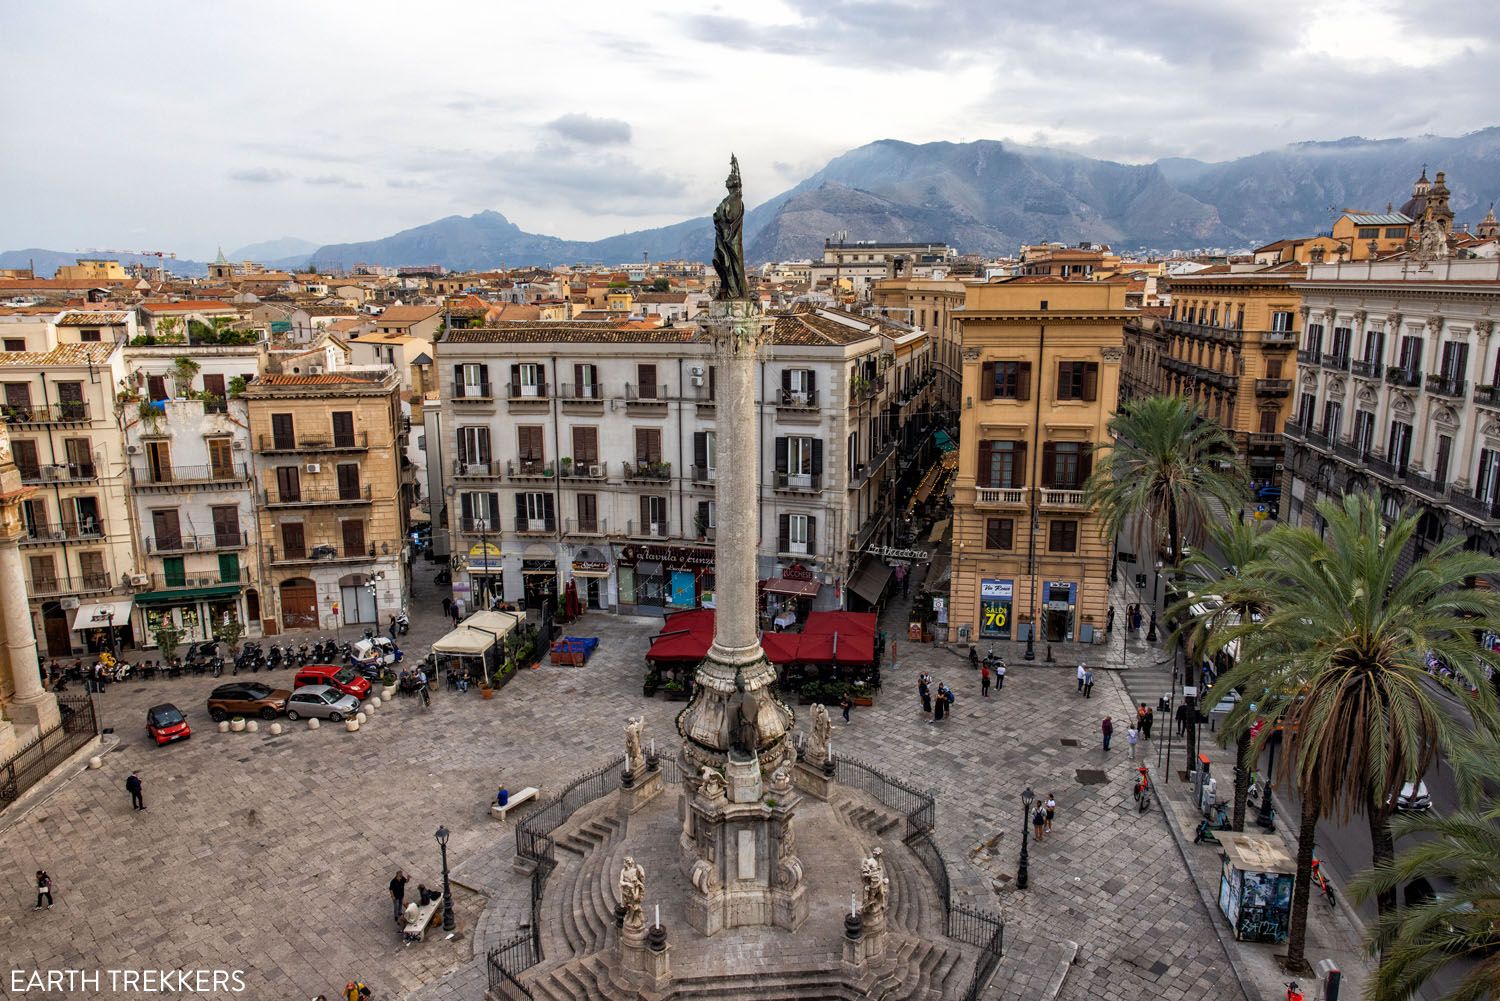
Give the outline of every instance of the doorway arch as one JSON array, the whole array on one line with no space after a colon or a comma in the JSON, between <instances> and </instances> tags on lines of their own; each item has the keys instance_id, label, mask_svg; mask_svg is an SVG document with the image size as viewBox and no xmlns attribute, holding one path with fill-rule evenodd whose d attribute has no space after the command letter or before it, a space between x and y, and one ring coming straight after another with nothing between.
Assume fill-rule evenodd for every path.
<instances>
[{"instance_id":1,"label":"doorway arch","mask_svg":"<svg viewBox=\"0 0 1500 1001\"><path fill-rule=\"evenodd\" d=\"M283 629L304 628L318 628L317 591L315 582L306 578L295 578L284 581L280 586L281 598L281 616Z\"/></svg>"}]
</instances>

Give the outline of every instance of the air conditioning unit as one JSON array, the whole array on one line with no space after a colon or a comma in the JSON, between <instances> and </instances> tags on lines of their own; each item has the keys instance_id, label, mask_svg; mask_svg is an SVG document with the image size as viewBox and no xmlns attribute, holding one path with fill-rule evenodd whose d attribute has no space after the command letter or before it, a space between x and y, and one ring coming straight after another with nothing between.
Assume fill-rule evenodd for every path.
<instances>
[{"instance_id":1,"label":"air conditioning unit","mask_svg":"<svg viewBox=\"0 0 1500 1001\"><path fill-rule=\"evenodd\" d=\"M233 450L243 450L247 447L245 441L241 439L233 439L231 446Z\"/></svg>"},{"instance_id":2,"label":"air conditioning unit","mask_svg":"<svg viewBox=\"0 0 1500 1001\"><path fill-rule=\"evenodd\" d=\"M80 603L79 599L75 597L62 597L59 602L60 606L63 610L75 610L79 607Z\"/></svg>"},{"instance_id":3,"label":"air conditioning unit","mask_svg":"<svg viewBox=\"0 0 1500 1001\"><path fill-rule=\"evenodd\" d=\"M309 374L314 375L320 375L324 373L324 366L318 365L311 365L309 368Z\"/></svg>"},{"instance_id":4,"label":"air conditioning unit","mask_svg":"<svg viewBox=\"0 0 1500 1001\"><path fill-rule=\"evenodd\" d=\"M67 467L58 465L49 465L44 468L44 479L58 480L65 479L67 475Z\"/></svg>"},{"instance_id":5,"label":"air conditioning unit","mask_svg":"<svg viewBox=\"0 0 1500 1001\"><path fill-rule=\"evenodd\" d=\"M146 586L149 582L149 575L140 573L132 573L128 575L129 577L129 583L133 586Z\"/></svg>"},{"instance_id":6,"label":"air conditioning unit","mask_svg":"<svg viewBox=\"0 0 1500 1001\"><path fill-rule=\"evenodd\" d=\"M701 387L704 382L702 375L695 372L691 378L692 385L696 387Z\"/></svg>"},{"instance_id":7,"label":"air conditioning unit","mask_svg":"<svg viewBox=\"0 0 1500 1001\"><path fill-rule=\"evenodd\" d=\"M603 476L603 467L598 464L591 464L589 467L589 476L596 478Z\"/></svg>"},{"instance_id":8,"label":"air conditioning unit","mask_svg":"<svg viewBox=\"0 0 1500 1001\"><path fill-rule=\"evenodd\" d=\"M127 454L133 455L140 454L142 450L141 446L137 444L127 444L125 449Z\"/></svg>"},{"instance_id":9,"label":"air conditioning unit","mask_svg":"<svg viewBox=\"0 0 1500 1001\"><path fill-rule=\"evenodd\" d=\"M316 474L320 472L321 466L317 463L309 463L305 465L305 471L310 474Z\"/></svg>"},{"instance_id":10,"label":"air conditioning unit","mask_svg":"<svg viewBox=\"0 0 1500 1001\"><path fill-rule=\"evenodd\" d=\"M695 366L690 370L693 377L700 378L703 376L704 372L703 368L699 366Z\"/></svg>"},{"instance_id":11,"label":"air conditioning unit","mask_svg":"<svg viewBox=\"0 0 1500 1001\"><path fill-rule=\"evenodd\" d=\"M52 533L53 540L60 541L66 539L66 531L58 530Z\"/></svg>"}]
</instances>

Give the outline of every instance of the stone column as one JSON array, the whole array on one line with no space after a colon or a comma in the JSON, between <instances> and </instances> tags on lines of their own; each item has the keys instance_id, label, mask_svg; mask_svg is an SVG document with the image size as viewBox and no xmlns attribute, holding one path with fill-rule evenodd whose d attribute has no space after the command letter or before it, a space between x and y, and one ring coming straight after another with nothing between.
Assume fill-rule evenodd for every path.
<instances>
[{"instance_id":1,"label":"stone column","mask_svg":"<svg viewBox=\"0 0 1500 1001\"><path fill-rule=\"evenodd\" d=\"M0 759L11 756L16 746L59 724L60 717L56 696L45 690L38 665L37 648L18 543L23 530L19 503L32 491L21 486L10 452L9 441L0 432L0 622L3 626L6 661L15 691L5 709L5 714L14 726L0 721Z\"/></svg>"}]
</instances>

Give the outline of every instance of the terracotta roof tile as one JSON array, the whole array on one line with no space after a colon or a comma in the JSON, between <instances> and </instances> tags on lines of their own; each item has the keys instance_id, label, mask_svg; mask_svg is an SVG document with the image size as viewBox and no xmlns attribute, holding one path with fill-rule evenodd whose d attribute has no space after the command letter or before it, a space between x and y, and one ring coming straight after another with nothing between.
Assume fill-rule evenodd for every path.
<instances>
[{"instance_id":1,"label":"terracotta roof tile","mask_svg":"<svg viewBox=\"0 0 1500 1001\"><path fill-rule=\"evenodd\" d=\"M177 302L151 301L141 303L141 308L151 313L223 311L235 311L236 307L231 304L216 300L185 300Z\"/></svg>"},{"instance_id":2,"label":"terracotta roof tile","mask_svg":"<svg viewBox=\"0 0 1500 1001\"><path fill-rule=\"evenodd\" d=\"M442 310L437 306L419 306L392 306L384 310L376 319L378 323L417 323L428 319L439 314Z\"/></svg>"},{"instance_id":3,"label":"terracotta roof tile","mask_svg":"<svg viewBox=\"0 0 1500 1001\"><path fill-rule=\"evenodd\" d=\"M0 352L0 365L24 367L49 366L78 366L92 363L96 365L103 364L116 349L115 343L91 342L90 343L62 344L46 352Z\"/></svg>"}]
</instances>

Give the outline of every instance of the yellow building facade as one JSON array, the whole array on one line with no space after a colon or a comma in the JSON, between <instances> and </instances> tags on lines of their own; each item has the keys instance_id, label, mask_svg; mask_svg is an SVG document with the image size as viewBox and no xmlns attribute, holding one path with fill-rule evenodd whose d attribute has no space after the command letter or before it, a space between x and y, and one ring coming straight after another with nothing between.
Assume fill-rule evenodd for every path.
<instances>
[{"instance_id":1,"label":"yellow building facade","mask_svg":"<svg viewBox=\"0 0 1500 1001\"><path fill-rule=\"evenodd\" d=\"M972 641L1025 640L1035 626L1038 642L1088 642L1106 626L1111 544L1102 534L1100 521L1083 500L1096 446L1109 441L1107 427L1118 397L1124 325L1135 313L1125 306L1127 281L1071 281L1049 278L1021 278L968 287L964 309L959 315L963 365L960 458L955 485L951 624Z\"/></svg>"}]
</instances>

